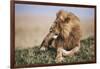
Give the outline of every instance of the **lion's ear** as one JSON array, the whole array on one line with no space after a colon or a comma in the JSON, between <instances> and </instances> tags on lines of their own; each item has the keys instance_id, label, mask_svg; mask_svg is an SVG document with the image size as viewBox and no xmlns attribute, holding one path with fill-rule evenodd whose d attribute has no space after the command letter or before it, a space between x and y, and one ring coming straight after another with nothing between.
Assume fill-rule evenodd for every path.
<instances>
[{"instance_id":1,"label":"lion's ear","mask_svg":"<svg viewBox=\"0 0 100 69\"><path fill-rule=\"evenodd\" d=\"M60 16L59 15L65 12L63 10L59 10L61 11L57 12L56 16Z\"/></svg>"}]
</instances>

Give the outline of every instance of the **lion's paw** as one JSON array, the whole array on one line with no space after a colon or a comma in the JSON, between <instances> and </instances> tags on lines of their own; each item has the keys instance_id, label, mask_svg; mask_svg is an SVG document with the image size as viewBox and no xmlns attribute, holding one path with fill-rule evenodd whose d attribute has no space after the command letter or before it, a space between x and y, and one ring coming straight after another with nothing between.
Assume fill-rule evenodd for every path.
<instances>
[{"instance_id":1,"label":"lion's paw","mask_svg":"<svg viewBox=\"0 0 100 69\"><path fill-rule=\"evenodd\" d=\"M62 57L56 57L56 58L55 62L58 63L60 63L64 61L64 58Z\"/></svg>"},{"instance_id":2,"label":"lion's paw","mask_svg":"<svg viewBox=\"0 0 100 69\"><path fill-rule=\"evenodd\" d=\"M42 47L41 46L40 51L46 51L48 49L46 47Z\"/></svg>"}]
</instances>

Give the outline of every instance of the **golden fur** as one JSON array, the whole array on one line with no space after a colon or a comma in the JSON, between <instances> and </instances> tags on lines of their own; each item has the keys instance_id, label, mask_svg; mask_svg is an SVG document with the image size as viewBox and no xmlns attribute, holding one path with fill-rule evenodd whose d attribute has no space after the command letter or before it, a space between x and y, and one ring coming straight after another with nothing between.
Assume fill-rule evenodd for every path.
<instances>
[{"instance_id":1,"label":"golden fur","mask_svg":"<svg viewBox=\"0 0 100 69\"><path fill-rule=\"evenodd\" d=\"M80 41L82 34L81 28L80 25L80 21L78 17L72 13L63 11L64 10L60 10L57 14L56 20L55 21L52 26L51 25L50 31L46 37L45 38L43 44L42 42L42 47L44 44L47 48L49 45L49 43L51 39L54 34L58 35L57 39L54 39L51 43L52 46L57 49L57 53L56 62L60 62L63 61L63 56L66 56L73 55L73 54L78 52L80 48ZM45 45L46 44L48 45Z\"/></svg>"}]
</instances>

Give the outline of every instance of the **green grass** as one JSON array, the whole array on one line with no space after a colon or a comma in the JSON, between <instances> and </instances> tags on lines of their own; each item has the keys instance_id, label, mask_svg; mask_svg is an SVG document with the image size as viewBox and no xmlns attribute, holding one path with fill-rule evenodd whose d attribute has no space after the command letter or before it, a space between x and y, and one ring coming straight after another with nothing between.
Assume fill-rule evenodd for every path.
<instances>
[{"instance_id":1,"label":"green grass","mask_svg":"<svg viewBox=\"0 0 100 69\"><path fill-rule=\"evenodd\" d=\"M16 65L31 64L55 64L56 63L55 60L56 54L56 50L54 49L50 49L46 51L40 51L38 45L37 47L26 49L16 49L15 53L15 57ZM81 42L81 48L79 53L73 56L64 57L65 59L63 60L66 60L62 63L70 63L85 62L89 62L95 60L94 41L92 38L87 38L89 39L83 40Z\"/></svg>"}]
</instances>

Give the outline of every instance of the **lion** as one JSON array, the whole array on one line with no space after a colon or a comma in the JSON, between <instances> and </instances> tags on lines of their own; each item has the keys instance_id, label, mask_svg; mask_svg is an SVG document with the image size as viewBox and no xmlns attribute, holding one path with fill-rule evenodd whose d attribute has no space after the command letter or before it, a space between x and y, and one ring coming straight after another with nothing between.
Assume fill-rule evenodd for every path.
<instances>
[{"instance_id":1,"label":"lion","mask_svg":"<svg viewBox=\"0 0 100 69\"><path fill-rule=\"evenodd\" d=\"M51 27L49 32L45 38L44 39L41 45L41 50L45 50L51 46L52 47L57 49L57 53L56 60L54 60L58 63L63 61L64 60L63 56L70 56L74 55L74 54L79 52L80 48L80 40L82 36L82 32L80 24L81 23L79 18L74 14L72 12L68 12L63 10L62 10L58 11L58 12L56 16L56 19Z\"/></svg>"}]
</instances>

